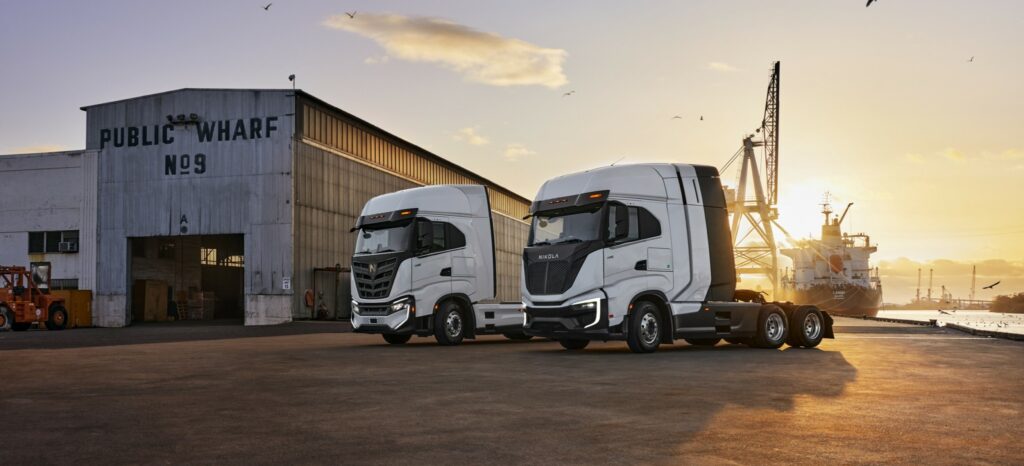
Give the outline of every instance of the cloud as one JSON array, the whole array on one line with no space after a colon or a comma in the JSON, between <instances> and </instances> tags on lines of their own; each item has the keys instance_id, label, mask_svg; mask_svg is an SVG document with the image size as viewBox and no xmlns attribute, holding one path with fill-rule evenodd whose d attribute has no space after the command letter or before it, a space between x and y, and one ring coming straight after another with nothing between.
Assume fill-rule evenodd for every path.
<instances>
[{"instance_id":1,"label":"cloud","mask_svg":"<svg viewBox=\"0 0 1024 466\"><path fill-rule=\"evenodd\" d=\"M536 154L536 152L529 149L522 144L512 143L513 144L508 144L505 150L505 158L510 161L517 161L522 158Z\"/></svg>"},{"instance_id":2,"label":"cloud","mask_svg":"<svg viewBox=\"0 0 1024 466\"><path fill-rule=\"evenodd\" d=\"M464 142L473 145L485 145L489 143L489 140L485 137L477 133L477 127L468 127L460 129L454 136L454 140Z\"/></svg>"},{"instance_id":3,"label":"cloud","mask_svg":"<svg viewBox=\"0 0 1024 466\"><path fill-rule=\"evenodd\" d=\"M66 150L66 146L55 144L42 144L38 145L18 147L10 150L10 154L26 154L37 153L54 152Z\"/></svg>"},{"instance_id":4,"label":"cloud","mask_svg":"<svg viewBox=\"0 0 1024 466\"><path fill-rule=\"evenodd\" d=\"M707 69L715 71L726 72L737 71L737 68L733 66L723 62L711 62L706 65Z\"/></svg>"},{"instance_id":5,"label":"cloud","mask_svg":"<svg viewBox=\"0 0 1024 466\"><path fill-rule=\"evenodd\" d=\"M390 57L386 55L378 56L374 56L368 57L364 59L364 63L372 65L379 64L385 64L390 61Z\"/></svg>"},{"instance_id":6,"label":"cloud","mask_svg":"<svg viewBox=\"0 0 1024 466\"><path fill-rule=\"evenodd\" d=\"M562 67L567 54L566 50L541 47L521 40L481 31L443 19L385 14L360 13L354 20L344 15L331 16L323 23L328 27L344 30L370 38L383 47L391 57L408 61L435 63L462 74L467 80L497 86L537 85L556 88L568 82Z\"/></svg>"},{"instance_id":7,"label":"cloud","mask_svg":"<svg viewBox=\"0 0 1024 466\"><path fill-rule=\"evenodd\" d=\"M962 162L966 161L966 156L960 151L956 149L952 148L948 148L941 152L942 156L949 160L957 162Z\"/></svg>"}]
</instances>

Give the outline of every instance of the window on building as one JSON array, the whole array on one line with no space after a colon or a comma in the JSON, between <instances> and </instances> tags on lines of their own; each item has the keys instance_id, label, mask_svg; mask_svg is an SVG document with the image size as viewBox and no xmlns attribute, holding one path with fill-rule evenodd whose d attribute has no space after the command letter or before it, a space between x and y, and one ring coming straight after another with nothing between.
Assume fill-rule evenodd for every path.
<instances>
[{"instance_id":1,"label":"window on building","mask_svg":"<svg viewBox=\"0 0 1024 466\"><path fill-rule=\"evenodd\" d=\"M213 248L200 248L200 263L203 265L217 265L217 250Z\"/></svg>"},{"instance_id":2,"label":"window on building","mask_svg":"<svg viewBox=\"0 0 1024 466\"><path fill-rule=\"evenodd\" d=\"M79 233L76 229L66 231L29 232L28 253L45 253L74 252L78 252L78 245ZM62 248L62 243L65 244Z\"/></svg>"},{"instance_id":3,"label":"window on building","mask_svg":"<svg viewBox=\"0 0 1024 466\"><path fill-rule=\"evenodd\" d=\"M45 232L29 232L29 242L28 253L45 253Z\"/></svg>"}]
</instances>

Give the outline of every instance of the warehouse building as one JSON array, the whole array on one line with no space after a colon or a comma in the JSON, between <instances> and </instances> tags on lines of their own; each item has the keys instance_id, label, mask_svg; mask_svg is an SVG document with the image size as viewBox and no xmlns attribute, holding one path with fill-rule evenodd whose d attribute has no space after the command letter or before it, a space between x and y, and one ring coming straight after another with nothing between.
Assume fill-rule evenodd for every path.
<instances>
[{"instance_id":1,"label":"warehouse building","mask_svg":"<svg viewBox=\"0 0 1024 466\"><path fill-rule=\"evenodd\" d=\"M293 319L346 317L349 303L347 269L354 244L352 228L365 202L373 196L420 185L458 183L488 185L494 213L499 273L515 277L498 295L504 301L518 301L521 250L526 243L528 200L473 173L304 92L288 90L185 89L83 107L87 114L86 150L43 154L0 156L0 195L18 197L17 205L4 201L3 211L16 210L25 221L0 227L1 263L16 265L52 261L53 281L93 291L93 324L100 326L123 326L139 320L163 320L169 313L179 319L239 318L247 325L279 324ZM42 186L17 181L28 169L38 181L58 175L59 193L40 193ZM165 314L147 315L153 301ZM52 253L47 246L57 240L65 248ZM43 252L36 252L42 232Z\"/></svg>"}]
</instances>

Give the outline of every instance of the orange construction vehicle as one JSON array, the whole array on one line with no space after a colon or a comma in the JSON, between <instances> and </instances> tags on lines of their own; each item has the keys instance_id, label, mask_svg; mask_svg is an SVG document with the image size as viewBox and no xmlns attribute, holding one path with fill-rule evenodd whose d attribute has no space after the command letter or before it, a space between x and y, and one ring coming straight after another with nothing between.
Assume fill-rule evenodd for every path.
<instances>
[{"instance_id":1,"label":"orange construction vehicle","mask_svg":"<svg viewBox=\"0 0 1024 466\"><path fill-rule=\"evenodd\" d=\"M12 329L16 331L28 330L34 322L44 323L49 330L60 330L66 328L68 320L68 314L63 298L54 297L39 287L39 282L42 278L37 279L24 267L12 267L0 266L0 330Z\"/></svg>"}]
</instances>

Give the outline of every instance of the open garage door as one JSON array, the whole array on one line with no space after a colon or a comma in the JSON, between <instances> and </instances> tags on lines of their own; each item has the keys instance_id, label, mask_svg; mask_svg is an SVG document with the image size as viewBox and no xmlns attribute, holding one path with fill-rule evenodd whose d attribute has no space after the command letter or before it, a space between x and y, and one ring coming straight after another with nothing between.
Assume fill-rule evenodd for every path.
<instances>
[{"instance_id":1,"label":"open garage door","mask_svg":"<svg viewBox=\"0 0 1024 466\"><path fill-rule=\"evenodd\" d=\"M149 237L129 238L130 256L130 297L132 322L194 320L234 319L242 323L244 314L244 234L228 235Z\"/></svg>"}]
</instances>

